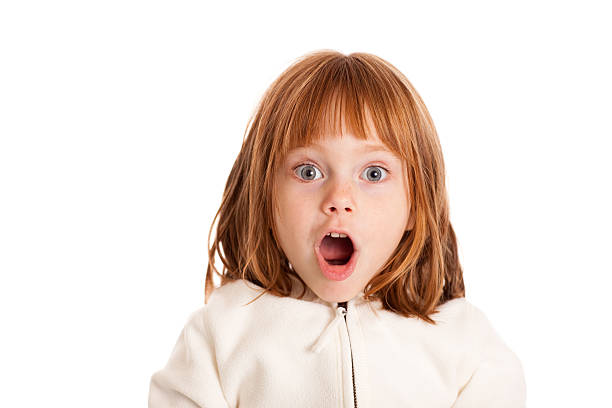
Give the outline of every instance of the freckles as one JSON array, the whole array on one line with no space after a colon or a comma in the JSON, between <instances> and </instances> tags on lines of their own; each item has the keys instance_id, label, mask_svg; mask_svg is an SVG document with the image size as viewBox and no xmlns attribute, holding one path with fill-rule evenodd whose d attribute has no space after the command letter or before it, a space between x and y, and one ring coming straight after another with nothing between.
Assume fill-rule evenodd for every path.
<instances>
[{"instance_id":1,"label":"freckles","mask_svg":"<svg viewBox=\"0 0 612 408\"><path fill-rule=\"evenodd\" d=\"M374 217L382 221L389 219L399 220L399 217L403 216L403 212L405 207L401 202L392 197L388 194L387 194L370 201L364 206L362 204L362 210L365 209Z\"/></svg>"},{"instance_id":2,"label":"freckles","mask_svg":"<svg viewBox=\"0 0 612 408\"><path fill-rule=\"evenodd\" d=\"M304 216L308 216L311 210L314 206L313 201L303 196L295 196L292 202L291 206L290 211L295 214L299 214Z\"/></svg>"}]
</instances>

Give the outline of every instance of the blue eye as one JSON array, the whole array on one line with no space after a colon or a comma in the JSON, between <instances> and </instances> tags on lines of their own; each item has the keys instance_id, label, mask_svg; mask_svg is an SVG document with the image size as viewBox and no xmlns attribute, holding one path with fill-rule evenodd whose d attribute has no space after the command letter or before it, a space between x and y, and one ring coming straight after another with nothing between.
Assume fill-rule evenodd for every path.
<instances>
[{"instance_id":1,"label":"blue eye","mask_svg":"<svg viewBox=\"0 0 612 408\"><path fill-rule=\"evenodd\" d=\"M379 166L372 166L367 168L364 172L365 173L368 180L377 182L382 180L382 179L386 178L387 170ZM374 178L374 180L370 180L368 176L370 176Z\"/></svg>"},{"instance_id":2,"label":"blue eye","mask_svg":"<svg viewBox=\"0 0 612 408\"><path fill-rule=\"evenodd\" d=\"M294 173L297 173L298 177L304 180L311 181L316 179L317 174L322 176L320 172L317 167L312 164L307 163L298 166L294 169ZM366 180L374 182L379 182L387 177L388 172L385 168L378 166L369 166L362 174L366 174Z\"/></svg>"},{"instance_id":3,"label":"blue eye","mask_svg":"<svg viewBox=\"0 0 612 408\"><path fill-rule=\"evenodd\" d=\"M314 165L310 164L305 164L298 166L296 169L299 174L297 175L306 180L315 180L311 177L315 177L318 170ZM320 170L319 173L320 175Z\"/></svg>"}]
</instances>

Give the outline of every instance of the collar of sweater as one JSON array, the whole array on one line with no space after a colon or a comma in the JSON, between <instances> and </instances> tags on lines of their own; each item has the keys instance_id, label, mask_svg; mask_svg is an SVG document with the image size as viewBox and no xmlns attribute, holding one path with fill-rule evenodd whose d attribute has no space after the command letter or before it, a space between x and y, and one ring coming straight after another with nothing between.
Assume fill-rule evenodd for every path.
<instances>
[{"instance_id":1,"label":"collar of sweater","mask_svg":"<svg viewBox=\"0 0 612 408\"><path fill-rule=\"evenodd\" d=\"M346 324L350 324L351 317L356 309L363 306L368 307L376 314L383 309L380 300L368 301L364 300L364 291L362 290L352 298L346 302L346 306L340 302L324 301L306 285L304 296L300 297L303 290L303 285L296 275L289 274L292 281L292 289L289 297L301 302L309 302L321 304L330 310L331 321L329 321L315 342L309 348L310 352L318 353L326 347L333 338L332 334L337 331L338 326L345 323L345 315L347 315L346 319ZM249 289L249 293L256 293L265 290L254 283L247 280L239 279L237 285L242 286L239 282ZM221 289L219 287L214 293Z\"/></svg>"},{"instance_id":2,"label":"collar of sweater","mask_svg":"<svg viewBox=\"0 0 612 408\"><path fill-rule=\"evenodd\" d=\"M339 306L339 302L332 302L323 300L317 295L307 286L305 293L301 300L313 302L325 305L334 310L334 318L326 327L311 348L311 352L318 353L324 349L332 338L331 336L335 331L339 325L344 323L345 317L345 313L356 306L366 303L368 302L364 300L364 291L362 290L351 299L346 302L347 303L346 307ZM303 290L303 286L300 280L291 274L289 275L293 282L292 291L290 296L297 299Z\"/></svg>"}]
</instances>

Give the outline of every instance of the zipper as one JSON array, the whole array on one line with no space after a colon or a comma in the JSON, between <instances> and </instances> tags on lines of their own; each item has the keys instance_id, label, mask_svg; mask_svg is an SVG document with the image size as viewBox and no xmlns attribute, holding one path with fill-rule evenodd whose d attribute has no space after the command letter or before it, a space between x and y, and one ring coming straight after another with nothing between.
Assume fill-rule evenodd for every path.
<instances>
[{"instance_id":1,"label":"zipper","mask_svg":"<svg viewBox=\"0 0 612 408\"><path fill-rule=\"evenodd\" d=\"M350 342L350 334L349 337L349 342L351 353L352 378L353 388L354 403L354 407L356 408L358 407L357 400L356 389L354 372L353 357L352 350L352 346ZM346 321L346 316L348 307L346 301L344 302L339 302L338 305L342 310L342 313L344 317L345 323L347 330L347 335L348 333L348 325Z\"/></svg>"}]
</instances>

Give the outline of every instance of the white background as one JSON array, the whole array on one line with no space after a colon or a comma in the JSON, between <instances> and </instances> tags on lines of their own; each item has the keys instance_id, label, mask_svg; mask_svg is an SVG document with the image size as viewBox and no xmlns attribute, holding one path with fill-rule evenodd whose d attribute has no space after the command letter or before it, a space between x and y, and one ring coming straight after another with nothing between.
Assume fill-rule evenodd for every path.
<instances>
[{"instance_id":1,"label":"white background","mask_svg":"<svg viewBox=\"0 0 612 408\"><path fill-rule=\"evenodd\" d=\"M524 364L529 407L610 406L610 399L610 247L610 175L611 15L600 1L471 2L236 2L124 1L3 1L0 6L0 307L2 330L0 353L0 406L146 406L150 376L164 365L189 314L203 304L207 235L251 114L267 86L297 57L318 49L374 53L397 66L420 92L437 126L445 158L452 222L457 234L468 299L483 310L499 333Z\"/></svg>"}]
</instances>

